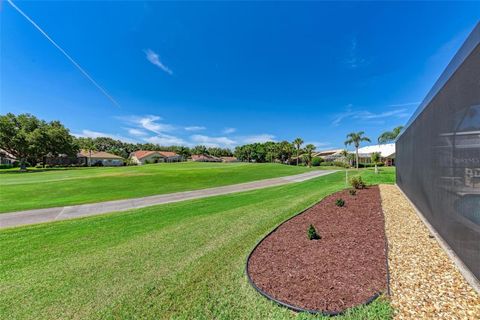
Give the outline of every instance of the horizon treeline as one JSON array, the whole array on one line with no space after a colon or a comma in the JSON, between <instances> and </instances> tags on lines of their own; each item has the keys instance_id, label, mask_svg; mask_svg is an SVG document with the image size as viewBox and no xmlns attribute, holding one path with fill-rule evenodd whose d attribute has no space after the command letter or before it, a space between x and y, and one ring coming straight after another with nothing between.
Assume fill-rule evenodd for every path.
<instances>
[{"instance_id":1,"label":"horizon treeline","mask_svg":"<svg viewBox=\"0 0 480 320\"><path fill-rule=\"evenodd\" d=\"M60 121L53 121L49 122L42 120L31 114L18 114L8 113L0 116L0 148L16 157L21 162L27 162L31 164L45 162L45 157L55 157L61 155L75 156L80 150L105 151L127 159L131 153L140 150L165 151L172 151L186 158L194 154L205 154L217 157L235 156L242 161L269 162L280 161L284 163L291 161L293 155L297 154L301 150L299 146L287 141L276 142L270 141L259 143L254 143L237 146L233 149L201 145L191 147L174 145L170 146L163 146L152 143L130 143L108 137L77 137L71 134L69 129L64 126Z\"/></svg>"}]
</instances>

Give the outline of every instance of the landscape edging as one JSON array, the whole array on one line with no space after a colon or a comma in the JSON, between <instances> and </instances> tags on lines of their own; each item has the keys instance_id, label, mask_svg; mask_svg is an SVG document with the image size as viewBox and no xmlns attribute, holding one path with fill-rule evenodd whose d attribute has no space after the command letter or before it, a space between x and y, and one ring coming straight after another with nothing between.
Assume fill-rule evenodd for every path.
<instances>
[{"instance_id":1,"label":"landscape edging","mask_svg":"<svg viewBox=\"0 0 480 320\"><path fill-rule=\"evenodd\" d=\"M258 287L253 281L249 274L248 267L249 262L252 255L260 244L280 227L287 222L296 217L304 213L325 199L328 195L327 195L319 201L309 206L303 210L293 215L293 216L282 222L267 234L256 244L247 257L245 267L245 271L249 284L259 293L263 296L279 305L296 312L305 312L311 314L317 314L325 316L336 316L344 314L348 310L355 307L365 306L371 303L383 294L382 292L378 292L364 302L350 308L348 308L338 312L331 312L320 310L311 310L297 307L277 299L271 296ZM387 294L390 295L390 286L389 282L390 280L388 260L388 241L386 237L385 227L384 225L385 242L386 272ZM384 220L385 225L385 216L382 207L382 213ZM335 192L340 192L348 188L344 188Z\"/></svg>"}]
</instances>

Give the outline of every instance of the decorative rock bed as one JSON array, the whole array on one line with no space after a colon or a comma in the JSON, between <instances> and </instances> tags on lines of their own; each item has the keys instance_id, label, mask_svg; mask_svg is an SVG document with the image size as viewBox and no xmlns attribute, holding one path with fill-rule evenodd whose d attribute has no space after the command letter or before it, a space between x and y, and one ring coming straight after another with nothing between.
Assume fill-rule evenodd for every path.
<instances>
[{"instance_id":1,"label":"decorative rock bed","mask_svg":"<svg viewBox=\"0 0 480 320\"><path fill-rule=\"evenodd\" d=\"M455 265L443 250L417 215L414 209L395 185L380 185L383 210L385 214L386 230L389 246L391 301L395 311L395 318L400 320L407 319L417 320L424 319L462 319L469 320L480 319L480 297L462 276Z\"/></svg>"},{"instance_id":2,"label":"decorative rock bed","mask_svg":"<svg viewBox=\"0 0 480 320\"><path fill-rule=\"evenodd\" d=\"M261 294L274 301L293 310L332 315L343 313L346 309L362 304L369 303L388 288L387 254L383 215L378 187L374 186L367 189L358 190L356 195L350 195L348 189L327 197L317 204L283 223L268 235L256 246L247 259L247 275L250 282ZM306 233L311 223L321 238L317 240L309 240ZM336 199L345 199L344 207L336 206Z\"/></svg>"}]
</instances>

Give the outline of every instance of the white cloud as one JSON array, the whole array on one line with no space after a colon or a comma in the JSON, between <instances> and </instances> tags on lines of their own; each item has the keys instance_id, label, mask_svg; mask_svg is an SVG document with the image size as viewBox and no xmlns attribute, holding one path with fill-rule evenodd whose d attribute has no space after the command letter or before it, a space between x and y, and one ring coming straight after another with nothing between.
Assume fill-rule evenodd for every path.
<instances>
[{"instance_id":1,"label":"white cloud","mask_svg":"<svg viewBox=\"0 0 480 320\"><path fill-rule=\"evenodd\" d=\"M231 128L226 128L221 132L224 134L231 134L235 132L236 132L236 128L229 127Z\"/></svg>"},{"instance_id":2,"label":"white cloud","mask_svg":"<svg viewBox=\"0 0 480 320\"><path fill-rule=\"evenodd\" d=\"M345 62L350 68L354 69L362 66L368 63L367 60L359 56L358 50L357 46L358 46L357 38L355 37L351 39L349 51L348 53L348 57L345 61Z\"/></svg>"},{"instance_id":3,"label":"white cloud","mask_svg":"<svg viewBox=\"0 0 480 320\"><path fill-rule=\"evenodd\" d=\"M199 131L206 130L206 127L202 126L188 126L184 128L187 131Z\"/></svg>"},{"instance_id":4,"label":"white cloud","mask_svg":"<svg viewBox=\"0 0 480 320\"><path fill-rule=\"evenodd\" d=\"M204 135L192 135L190 138L192 142L196 144L200 144L204 145L208 147L233 147L237 142L227 137L212 137Z\"/></svg>"},{"instance_id":5,"label":"white cloud","mask_svg":"<svg viewBox=\"0 0 480 320\"><path fill-rule=\"evenodd\" d=\"M160 59L159 55L152 50L150 49L146 49L148 50L144 50L147 60L164 71L165 72L171 75L174 73L165 65L160 61Z\"/></svg>"},{"instance_id":6,"label":"white cloud","mask_svg":"<svg viewBox=\"0 0 480 320\"><path fill-rule=\"evenodd\" d=\"M85 129L80 133L73 133L71 134L77 137L91 138L106 137L116 140L118 140L129 143L135 143L135 141L134 140L120 135L112 134Z\"/></svg>"},{"instance_id":7,"label":"white cloud","mask_svg":"<svg viewBox=\"0 0 480 320\"><path fill-rule=\"evenodd\" d=\"M402 108L394 110L377 113L372 112L365 110L352 111L352 105L347 105L347 111L342 113L337 114L332 122L332 126L338 126L343 120L348 119L353 119L363 121L379 120L392 117L397 118L404 118L410 116L410 114L406 108Z\"/></svg>"},{"instance_id":8,"label":"white cloud","mask_svg":"<svg viewBox=\"0 0 480 320\"><path fill-rule=\"evenodd\" d=\"M392 104L388 106L390 107L404 107L409 106L418 105L422 102L418 101L416 102L405 103L397 104Z\"/></svg>"},{"instance_id":9,"label":"white cloud","mask_svg":"<svg viewBox=\"0 0 480 320\"><path fill-rule=\"evenodd\" d=\"M128 128L127 130L130 135L137 136L143 136L147 135L147 132L144 131L139 129L132 128Z\"/></svg>"},{"instance_id":10,"label":"white cloud","mask_svg":"<svg viewBox=\"0 0 480 320\"><path fill-rule=\"evenodd\" d=\"M260 134L258 135L254 135L246 136L241 139L243 141L241 142L247 144L254 143L261 143L269 141L275 141L275 136L270 134Z\"/></svg>"},{"instance_id":11,"label":"white cloud","mask_svg":"<svg viewBox=\"0 0 480 320\"><path fill-rule=\"evenodd\" d=\"M305 145L312 144L317 148L317 150L331 145L331 143L329 142L324 142L312 141L308 141L310 142L305 142L304 146Z\"/></svg>"},{"instance_id":12,"label":"white cloud","mask_svg":"<svg viewBox=\"0 0 480 320\"><path fill-rule=\"evenodd\" d=\"M189 144L182 139L178 137L173 136L164 134L158 134L160 135L149 137L144 139L144 141L151 143L157 144L162 146L179 145L187 146Z\"/></svg>"},{"instance_id":13,"label":"white cloud","mask_svg":"<svg viewBox=\"0 0 480 320\"><path fill-rule=\"evenodd\" d=\"M402 109L378 113L374 113L367 111L362 111L357 113L354 117L362 120L379 119L386 118L394 116L398 118L407 117L409 116L409 113L406 113L407 109L404 108Z\"/></svg>"},{"instance_id":14,"label":"white cloud","mask_svg":"<svg viewBox=\"0 0 480 320\"><path fill-rule=\"evenodd\" d=\"M154 115L148 115L146 116L138 116L120 117L119 119L130 124L157 134L174 131L175 127L169 124L159 123L158 121L163 119L161 117Z\"/></svg>"}]
</instances>

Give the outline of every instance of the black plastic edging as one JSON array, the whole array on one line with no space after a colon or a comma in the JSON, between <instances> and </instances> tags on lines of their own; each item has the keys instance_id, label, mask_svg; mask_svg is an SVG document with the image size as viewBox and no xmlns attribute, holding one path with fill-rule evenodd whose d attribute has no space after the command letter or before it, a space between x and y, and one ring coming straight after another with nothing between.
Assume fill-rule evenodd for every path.
<instances>
[{"instance_id":1,"label":"black plastic edging","mask_svg":"<svg viewBox=\"0 0 480 320\"><path fill-rule=\"evenodd\" d=\"M304 213L325 199L328 195L319 201L309 206L305 209L294 215L281 223L261 239L254 247L247 257L245 267L245 271L248 281L253 288L259 293L263 296L279 305L287 308L294 311L299 312L303 312L320 315L327 316L336 316L344 314L347 310L356 307L361 306L365 306L371 303L380 296L382 295L382 292L378 292L364 302L353 307L345 309L341 311L337 312L331 312L320 310L314 310L301 308L282 301L275 298L271 296L267 293L258 287L253 281L248 271L248 267L251 256L262 242L273 233L280 227L287 222L300 215ZM388 260L388 243L385 231L385 216L382 207L382 213L384 220L385 249L386 260L387 288L387 294L390 295L390 286L389 284L390 280ZM337 192L345 190L343 189Z\"/></svg>"}]
</instances>

